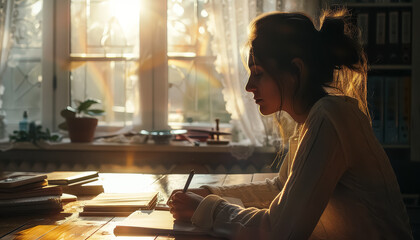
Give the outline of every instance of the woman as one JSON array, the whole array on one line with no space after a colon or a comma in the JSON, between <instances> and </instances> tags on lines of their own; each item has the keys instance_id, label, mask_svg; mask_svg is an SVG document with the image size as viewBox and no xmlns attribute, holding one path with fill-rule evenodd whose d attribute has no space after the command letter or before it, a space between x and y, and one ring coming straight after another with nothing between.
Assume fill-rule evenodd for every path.
<instances>
[{"instance_id":1,"label":"woman","mask_svg":"<svg viewBox=\"0 0 420 240\"><path fill-rule=\"evenodd\" d=\"M191 221L196 225L220 235L233 239L412 239L411 231L397 181L388 159L372 130L366 102L366 62L363 51L357 40L357 32L348 22L347 11L336 12L326 12L321 19L321 27L319 31L314 27L312 20L303 14L274 12L257 18L250 25L248 66L251 74L245 89L252 93L261 113L266 115L282 111L287 112L299 125L297 151L291 151L281 166L278 178L254 184L224 187L206 186L188 193L176 192L168 202L175 219ZM240 197L246 208L227 203L221 196Z\"/></svg>"}]
</instances>

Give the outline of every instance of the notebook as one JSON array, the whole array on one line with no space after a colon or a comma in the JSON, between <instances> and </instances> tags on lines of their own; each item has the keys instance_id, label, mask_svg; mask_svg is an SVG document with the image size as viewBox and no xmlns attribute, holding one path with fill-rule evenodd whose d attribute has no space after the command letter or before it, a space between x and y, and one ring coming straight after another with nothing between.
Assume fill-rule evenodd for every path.
<instances>
[{"instance_id":1,"label":"notebook","mask_svg":"<svg viewBox=\"0 0 420 240\"><path fill-rule=\"evenodd\" d=\"M0 200L0 216L5 216L3 215L9 216L13 215L43 213L60 212L62 209L62 203L59 195L55 196L42 196L25 198L11 199Z\"/></svg>"},{"instance_id":2,"label":"notebook","mask_svg":"<svg viewBox=\"0 0 420 240\"><path fill-rule=\"evenodd\" d=\"M27 190L31 190L32 189L44 187L48 185L48 181L45 179L43 180L38 182L30 183L23 185L15 187L9 188L0 188L0 193L13 193Z\"/></svg>"},{"instance_id":3,"label":"notebook","mask_svg":"<svg viewBox=\"0 0 420 240\"><path fill-rule=\"evenodd\" d=\"M60 186L54 185L47 185L49 186L45 186L31 189L13 192L0 192L0 200L9 199L25 198L43 196L54 196L58 195L58 196L62 194L62 190Z\"/></svg>"},{"instance_id":4,"label":"notebook","mask_svg":"<svg viewBox=\"0 0 420 240\"><path fill-rule=\"evenodd\" d=\"M118 223L114 229L114 234L117 236L154 236L158 234L161 235L169 235L173 236L178 235L204 235L209 234L203 230L198 228L189 222L175 221L172 215L169 211L155 211L136 211L133 213L120 223Z\"/></svg>"},{"instance_id":5,"label":"notebook","mask_svg":"<svg viewBox=\"0 0 420 240\"><path fill-rule=\"evenodd\" d=\"M67 185L61 185L62 188L64 193L67 193L72 194L77 196L86 195L97 195L104 192L104 188L101 180L98 180L98 178L92 178L94 179L89 179L87 183L83 181Z\"/></svg>"},{"instance_id":6,"label":"notebook","mask_svg":"<svg viewBox=\"0 0 420 240\"><path fill-rule=\"evenodd\" d=\"M127 216L131 213L137 210L144 209L152 209L156 204L158 197L158 192L149 192L145 193L104 193L100 194L96 197L91 200L87 201L84 206L82 215L92 215L102 216L106 215L119 216Z\"/></svg>"},{"instance_id":7,"label":"notebook","mask_svg":"<svg viewBox=\"0 0 420 240\"><path fill-rule=\"evenodd\" d=\"M52 172L47 174L48 183L50 184L57 185L66 185L84 180L85 180L98 177L98 172L96 171L83 171L79 172L75 171L55 171L57 172Z\"/></svg>"},{"instance_id":8,"label":"notebook","mask_svg":"<svg viewBox=\"0 0 420 240\"><path fill-rule=\"evenodd\" d=\"M44 175L13 175L8 177L0 179L0 189L6 189L15 188L26 185L39 182L43 182L46 177L48 176Z\"/></svg>"}]
</instances>

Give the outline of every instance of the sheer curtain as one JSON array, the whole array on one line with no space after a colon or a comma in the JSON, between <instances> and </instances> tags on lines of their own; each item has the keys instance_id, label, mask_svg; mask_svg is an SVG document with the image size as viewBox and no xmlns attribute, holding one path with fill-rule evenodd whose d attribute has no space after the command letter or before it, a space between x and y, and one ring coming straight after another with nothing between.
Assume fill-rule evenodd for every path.
<instances>
[{"instance_id":1,"label":"sheer curtain","mask_svg":"<svg viewBox=\"0 0 420 240\"><path fill-rule=\"evenodd\" d=\"M298 11L305 12L311 16L316 17L319 7L319 0L210 0L209 3L210 18L208 24L214 38L212 49L217 58L215 63L217 70L223 77L222 82L224 85L223 93L227 110L231 115L233 128L237 128L244 134L242 143L254 146L270 145L270 142L276 133L276 124L273 124L273 117L265 117L261 115L253 99L253 94L245 92L245 86L248 79L248 74L243 64L241 54L241 50L247 39L247 28L252 19L264 12L279 10L280 11Z\"/></svg>"},{"instance_id":2,"label":"sheer curtain","mask_svg":"<svg viewBox=\"0 0 420 240\"><path fill-rule=\"evenodd\" d=\"M2 97L4 93L4 87L2 83L3 81L4 74L7 64L11 43L10 24L13 7L14 0L1 0L0 3L0 50L1 48L0 55L0 139L5 138L5 124L4 120L5 116L5 113L3 109L3 104Z\"/></svg>"}]
</instances>

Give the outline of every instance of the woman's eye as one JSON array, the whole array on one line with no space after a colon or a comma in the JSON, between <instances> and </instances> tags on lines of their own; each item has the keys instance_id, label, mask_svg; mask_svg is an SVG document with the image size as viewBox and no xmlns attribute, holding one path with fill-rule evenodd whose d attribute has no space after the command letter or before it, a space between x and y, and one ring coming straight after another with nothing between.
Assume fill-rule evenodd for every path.
<instances>
[{"instance_id":1,"label":"woman's eye","mask_svg":"<svg viewBox=\"0 0 420 240\"><path fill-rule=\"evenodd\" d=\"M253 77L257 78L262 77L263 73L261 72L255 72L254 74L253 72Z\"/></svg>"}]
</instances>

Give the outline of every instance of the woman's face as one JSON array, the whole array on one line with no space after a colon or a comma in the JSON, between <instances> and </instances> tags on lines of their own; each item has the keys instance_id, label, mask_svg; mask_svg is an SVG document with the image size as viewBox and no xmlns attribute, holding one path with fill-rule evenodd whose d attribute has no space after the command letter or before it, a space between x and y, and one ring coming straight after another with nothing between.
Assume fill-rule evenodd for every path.
<instances>
[{"instance_id":1,"label":"woman's face","mask_svg":"<svg viewBox=\"0 0 420 240\"><path fill-rule=\"evenodd\" d=\"M245 86L246 91L253 93L255 102L259 105L260 112L264 115L268 115L276 112L281 110L282 104L282 100L280 91L278 85L273 77L264 70L257 60L254 61L251 56L248 65L250 70L250 74L246 88Z\"/></svg>"}]
</instances>

